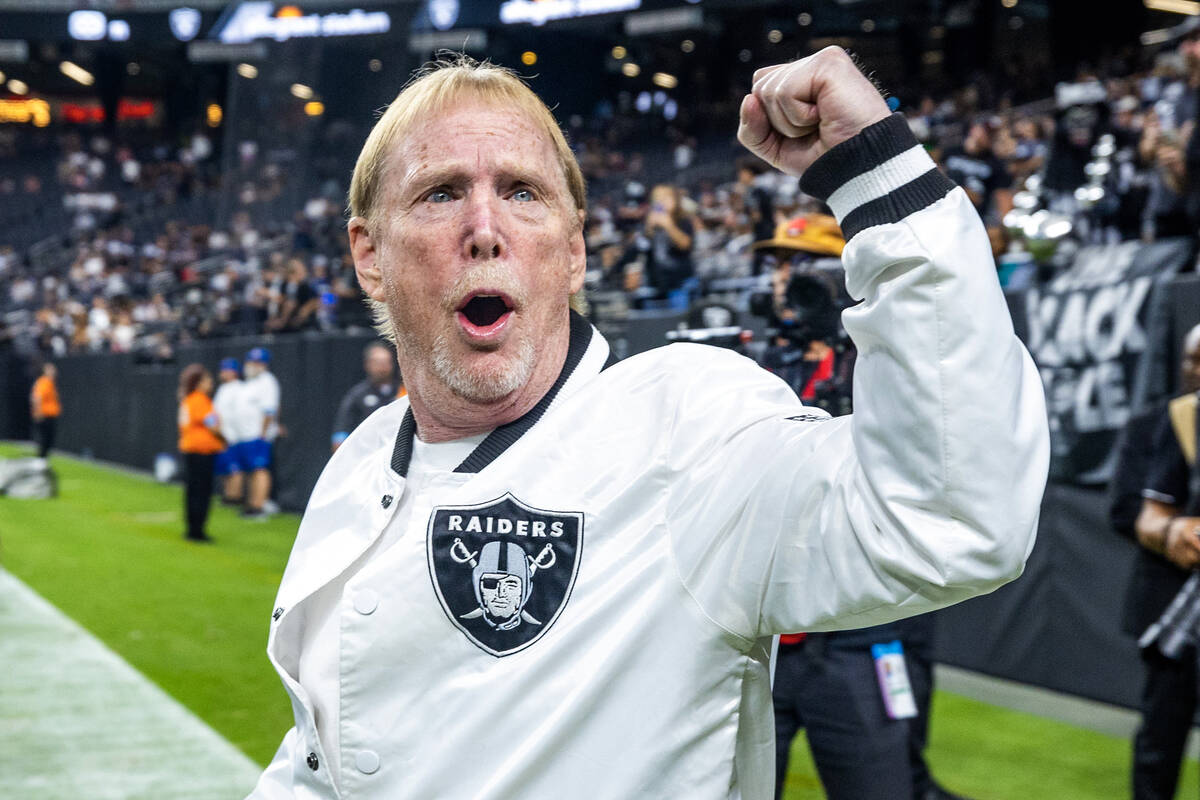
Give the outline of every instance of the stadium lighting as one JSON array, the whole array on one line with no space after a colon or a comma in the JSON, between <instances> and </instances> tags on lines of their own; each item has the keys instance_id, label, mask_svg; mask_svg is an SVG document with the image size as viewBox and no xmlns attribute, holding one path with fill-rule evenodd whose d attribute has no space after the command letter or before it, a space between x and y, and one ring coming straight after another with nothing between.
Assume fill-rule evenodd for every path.
<instances>
[{"instance_id":1,"label":"stadium lighting","mask_svg":"<svg viewBox=\"0 0 1200 800\"><path fill-rule=\"evenodd\" d=\"M108 38L113 41L123 42L130 40L131 30L128 21L124 20L115 19L109 21L107 29Z\"/></svg>"},{"instance_id":2,"label":"stadium lighting","mask_svg":"<svg viewBox=\"0 0 1200 800\"><path fill-rule=\"evenodd\" d=\"M94 84L95 80L94 76L85 69L70 61L64 61L60 63L60 70L64 75L85 86L90 86Z\"/></svg>"},{"instance_id":3,"label":"stadium lighting","mask_svg":"<svg viewBox=\"0 0 1200 800\"><path fill-rule=\"evenodd\" d=\"M206 119L209 127L217 127L221 124L223 117L223 110L220 105L211 102L206 109Z\"/></svg>"},{"instance_id":4,"label":"stadium lighting","mask_svg":"<svg viewBox=\"0 0 1200 800\"><path fill-rule=\"evenodd\" d=\"M681 42L680 46L683 53L690 53L694 51L695 47L695 42L689 39L686 39Z\"/></svg>"},{"instance_id":5,"label":"stadium lighting","mask_svg":"<svg viewBox=\"0 0 1200 800\"><path fill-rule=\"evenodd\" d=\"M1001 0L1001 5L1006 8L1014 8L1018 4L1018 0Z\"/></svg>"},{"instance_id":6,"label":"stadium lighting","mask_svg":"<svg viewBox=\"0 0 1200 800\"><path fill-rule=\"evenodd\" d=\"M304 107L304 113L311 117L321 116L324 112L325 108L322 102L313 100L306 103Z\"/></svg>"},{"instance_id":7,"label":"stadium lighting","mask_svg":"<svg viewBox=\"0 0 1200 800\"><path fill-rule=\"evenodd\" d=\"M673 89L678 85L678 81L677 77L671 74L663 72L656 72L652 77L652 81L655 85L665 89Z\"/></svg>"},{"instance_id":8,"label":"stadium lighting","mask_svg":"<svg viewBox=\"0 0 1200 800\"><path fill-rule=\"evenodd\" d=\"M14 94L20 95L24 95L28 93L29 89L28 85L23 81L14 78L9 80L6 87Z\"/></svg>"},{"instance_id":9,"label":"stadium lighting","mask_svg":"<svg viewBox=\"0 0 1200 800\"><path fill-rule=\"evenodd\" d=\"M641 71L639 66L636 63L628 62L623 64L621 70L624 75L631 78L636 77L640 74Z\"/></svg>"},{"instance_id":10,"label":"stadium lighting","mask_svg":"<svg viewBox=\"0 0 1200 800\"><path fill-rule=\"evenodd\" d=\"M809 26L813 22L813 18L811 14L807 12L801 12L797 17L797 21L799 25L804 26Z\"/></svg>"},{"instance_id":11,"label":"stadium lighting","mask_svg":"<svg viewBox=\"0 0 1200 800\"><path fill-rule=\"evenodd\" d=\"M619 45L613 47L611 53L612 57L617 60L620 60L626 57L627 51L625 47Z\"/></svg>"},{"instance_id":12,"label":"stadium lighting","mask_svg":"<svg viewBox=\"0 0 1200 800\"><path fill-rule=\"evenodd\" d=\"M1143 0L1144 6L1148 9L1176 13L1193 16L1200 15L1200 3L1195 0Z\"/></svg>"},{"instance_id":13,"label":"stadium lighting","mask_svg":"<svg viewBox=\"0 0 1200 800\"><path fill-rule=\"evenodd\" d=\"M537 63L538 59L536 52L532 51L526 51L522 53L520 58L523 65L528 66L532 66Z\"/></svg>"},{"instance_id":14,"label":"stadium lighting","mask_svg":"<svg viewBox=\"0 0 1200 800\"><path fill-rule=\"evenodd\" d=\"M861 30L866 33L874 32L876 25L873 19L864 19L861 23Z\"/></svg>"},{"instance_id":15,"label":"stadium lighting","mask_svg":"<svg viewBox=\"0 0 1200 800\"><path fill-rule=\"evenodd\" d=\"M377 73L381 71L383 66L381 60L377 58L374 58L369 61L368 65L369 71Z\"/></svg>"},{"instance_id":16,"label":"stadium lighting","mask_svg":"<svg viewBox=\"0 0 1200 800\"><path fill-rule=\"evenodd\" d=\"M236 68L237 74L243 78L248 79L256 79L259 73L258 68L251 64L242 62L238 64Z\"/></svg>"},{"instance_id":17,"label":"stadium lighting","mask_svg":"<svg viewBox=\"0 0 1200 800\"><path fill-rule=\"evenodd\" d=\"M781 42L783 38L783 34L781 30L777 29L773 29L768 32L767 38L770 43L777 44Z\"/></svg>"},{"instance_id":18,"label":"stadium lighting","mask_svg":"<svg viewBox=\"0 0 1200 800\"><path fill-rule=\"evenodd\" d=\"M314 93L312 88L303 84L295 83L290 88L291 94L299 99L308 100L312 98Z\"/></svg>"}]
</instances>

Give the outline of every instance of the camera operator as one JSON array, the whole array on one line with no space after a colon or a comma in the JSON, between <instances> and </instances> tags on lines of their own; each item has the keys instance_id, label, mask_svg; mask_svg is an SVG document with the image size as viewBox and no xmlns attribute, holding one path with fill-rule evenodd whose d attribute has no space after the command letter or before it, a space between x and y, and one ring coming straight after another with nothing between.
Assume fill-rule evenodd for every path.
<instances>
[{"instance_id":1,"label":"camera operator","mask_svg":"<svg viewBox=\"0 0 1200 800\"><path fill-rule=\"evenodd\" d=\"M752 248L763 253L763 263L773 271L771 296L759 295L751 299L751 313L767 319L769 343L761 359L762 366L779 375L806 404L819 406L835 416L850 413L850 379L854 355L853 347L838 324L841 306L835 298L836 282L828 279L814 268L813 259L824 256L838 257L845 244L834 218L818 214L810 214L779 224L772 239L755 242Z\"/></svg>"}]
</instances>

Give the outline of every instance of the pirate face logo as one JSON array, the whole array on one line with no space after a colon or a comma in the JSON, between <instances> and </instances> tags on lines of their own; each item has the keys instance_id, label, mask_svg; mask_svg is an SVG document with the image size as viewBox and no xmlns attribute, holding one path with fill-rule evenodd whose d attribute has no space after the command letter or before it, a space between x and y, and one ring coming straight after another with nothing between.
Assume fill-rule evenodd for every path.
<instances>
[{"instance_id":1,"label":"pirate face logo","mask_svg":"<svg viewBox=\"0 0 1200 800\"><path fill-rule=\"evenodd\" d=\"M477 646L495 656L508 655L532 644L552 625L565 606L578 571L584 515L577 513L550 512L527 506L508 494L497 500L477 506L435 508L430 518L427 545L430 571L436 593L451 622Z\"/></svg>"},{"instance_id":2,"label":"pirate face logo","mask_svg":"<svg viewBox=\"0 0 1200 800\"><path fill-rule=\"evenodd\" d=\"M519 624L518 612L524 604L526 582L518 577L501 573L489 573L481 576L478 586L480 598L488 624L503 629L508 629Z\"/></svg>"}]
</instances>

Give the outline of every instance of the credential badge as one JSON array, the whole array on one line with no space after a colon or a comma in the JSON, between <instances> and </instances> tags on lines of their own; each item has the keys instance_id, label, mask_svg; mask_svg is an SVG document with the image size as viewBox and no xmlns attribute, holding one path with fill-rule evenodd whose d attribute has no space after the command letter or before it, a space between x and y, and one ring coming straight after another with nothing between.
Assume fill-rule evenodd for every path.
<instances>
[{"instance_id":1,"label":"credential badge","mask_svg":"<svg viewBox=\"0 0 1200 800\"><path fill-rule=\"evenodd\" d=\"M430 517L427 538L428 563L434 588L449 619L474 644L494 656L506 656L533 644L553 625L567 603L579 569L583 532L582 512L557 512L531 508L508 493L499 499L478 506L436 507Z\"/></svg>"}]
</instances>

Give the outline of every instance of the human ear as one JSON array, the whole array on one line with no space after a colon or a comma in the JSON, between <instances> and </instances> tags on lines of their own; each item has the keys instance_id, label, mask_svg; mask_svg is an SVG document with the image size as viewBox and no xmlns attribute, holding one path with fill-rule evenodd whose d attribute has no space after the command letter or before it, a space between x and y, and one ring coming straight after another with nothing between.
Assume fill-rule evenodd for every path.
<instances>
[{"instance_id":1,"label":"human ear","mask_svg":"<svg viewBox=\"0 0 1200 800\"><path fill-rule=\"evenodd\" d=\"M348 222L348 231L351 252L359 285L370 299L381 302L385 301L382 276L378 261L378 239L373 235L365 217L355 216Z\"/></svg>"}]
</instances>

